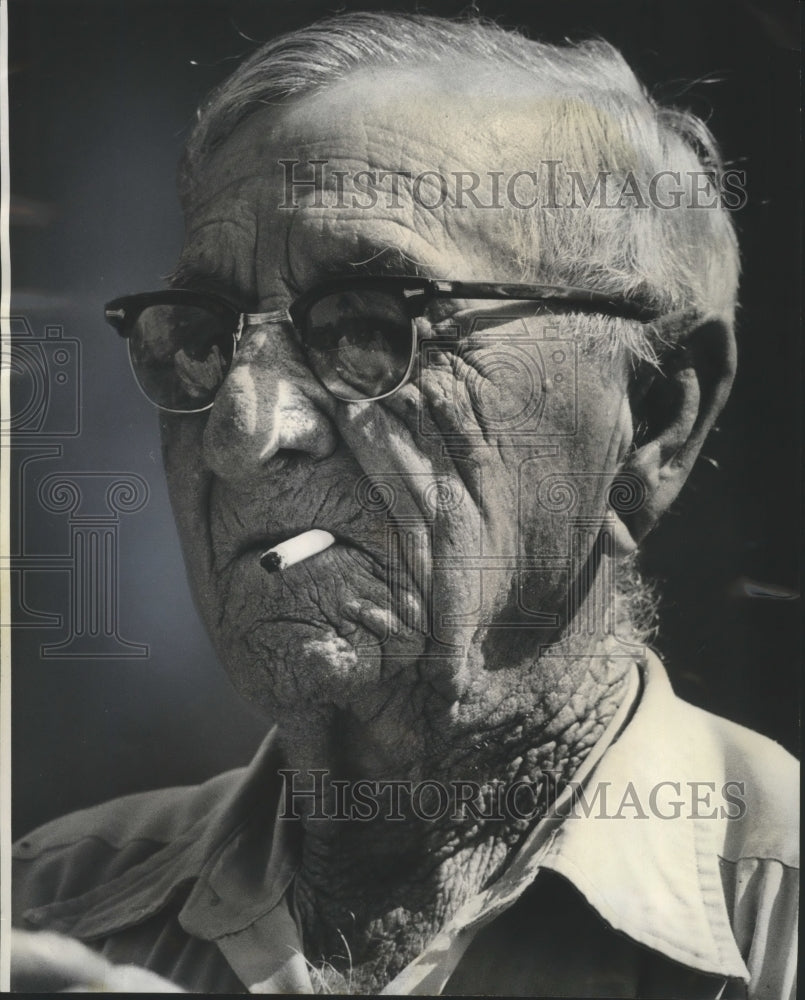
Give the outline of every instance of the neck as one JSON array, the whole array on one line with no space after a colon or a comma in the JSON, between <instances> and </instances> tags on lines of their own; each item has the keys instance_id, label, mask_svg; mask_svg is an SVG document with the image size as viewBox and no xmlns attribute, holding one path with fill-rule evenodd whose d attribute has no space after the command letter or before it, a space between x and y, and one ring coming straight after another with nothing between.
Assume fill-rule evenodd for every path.
<instances>
[{"instance_id":1,"label":"neck","mask_svg":"<svg viewBox=\"0 0 805 1000\"><path fill-rule=\"evenodd\" d=\"M376 745L372 727L343 712L329 715L330 733L314 742L309 735L303 760L291 761L305 790L315 787L315 797L305 794L298 805L305 829L302 861L295 885L295 903L308 959L348 978L335 987L356 992L377 992L420 952L465 901L497 879L557 793L572 776L604 732L626 696L632 660L608 659L600 642L594 655L556 657L548 668L538 660L527 676L540 679L542 698L535 701L533 691L512 700L509 710L486 715L474 729L457 726L457 711L436 711L430 721L431 731L452 734L432 741L433 750L411 766L397 760L383 775L388 759L386 753L367 768L367 755L348 748ZM303 773L314 768L324 772L314 780Z\"/></svg>"}]
</instances>

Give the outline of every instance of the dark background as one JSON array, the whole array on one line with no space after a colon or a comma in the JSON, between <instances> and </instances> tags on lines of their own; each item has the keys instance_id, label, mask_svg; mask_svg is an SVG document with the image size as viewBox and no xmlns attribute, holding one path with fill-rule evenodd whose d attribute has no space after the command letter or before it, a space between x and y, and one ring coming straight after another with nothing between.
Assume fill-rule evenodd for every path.
<instances>
[{"instance_id":1,"label":"dark background","mask_svg":"<svg viewBox=\"0 0 805 1000\"><path fill-rule=\"evenodd\" d=\"M54 323L82 344L83 422L80 437L65 440L61 459L42 464L42 470L132 471L149 482L150 502L120 524L120 631L125 638L149 644L148 658L84 661L39 658L40 646L64 636L57 628L17 630L13 646L14 827L17 834L50 817L124 792L194 781L247 760L266 726L232 691L213 654L190 601L161 473L155 414L133 386L122 346L102 319L102 303L117 294L160 286L180 247L181 220L174 192L175 166L198 100L260 41L337 9L370 9L371 5L334 6L309 0L288 3L11 0L10 13L13 314L26 316L36 334ZM797 752L800 642L798 588L800 450L798 40L797 5L708 2L482 2L477 10L547 41L601 35L618 47L656 98L690 108L708 121L731 165L747 170L748 204L736 214L744 265L739 326L740 369L733 396L680 501L645 546L643 568L662 583L662 627L657 643L681 696L762 732ZM64 550L67 524L27 494L22 497L30 543L45 553ZM28 604L47 611L65 606L65 574L43 573L26 580ZM431 2L418 10L457 14L465 4ZM388 2L382 8L412 10L415 4Z\"/></svg>"}]
</instances>

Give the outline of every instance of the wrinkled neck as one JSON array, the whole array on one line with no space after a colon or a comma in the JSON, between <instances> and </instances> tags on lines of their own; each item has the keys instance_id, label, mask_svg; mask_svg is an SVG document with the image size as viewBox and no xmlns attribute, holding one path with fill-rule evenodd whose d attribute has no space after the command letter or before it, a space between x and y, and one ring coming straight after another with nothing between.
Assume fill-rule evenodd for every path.
<instances>
[{"instance_id":1,"label":"wrinkled neck","mask_svg":"<svg viewBox=\"0 0 805 1000\"><path fill-rule=\"evenodd\" d=\"M295 886L295 901L308 959L351 973L351 987L377 991L412 960L465 902L500 876L537 822L546 814L555 798L620 716L635 666L627 659L578 663L563 708L545 720L532 715L533 729L518 711L499 732L453 748L453 752L431 758L408 776L361 778L342 760L322 761L321 773L304 786L317 792L299 803L304 829L302 860Z\"/></svg>"}]
</instances>

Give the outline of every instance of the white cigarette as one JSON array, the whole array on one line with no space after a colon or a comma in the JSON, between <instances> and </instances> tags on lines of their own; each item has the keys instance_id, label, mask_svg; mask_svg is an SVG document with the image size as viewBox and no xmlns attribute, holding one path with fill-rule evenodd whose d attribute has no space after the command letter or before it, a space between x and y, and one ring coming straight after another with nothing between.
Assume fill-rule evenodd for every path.
<instances>
[{"instance_id":1,"label":"white cigarette","mask_svg":"<svg viewBox=\"0 0 805 1000\"><path fill-rule=\"evenodd\" d=\"M284 541L261 554L260 559L260 564L267 572L271 573L284 570L329 548L335 541L334 536L326 530L312 529Z\"/></svg>"}]
</instances>

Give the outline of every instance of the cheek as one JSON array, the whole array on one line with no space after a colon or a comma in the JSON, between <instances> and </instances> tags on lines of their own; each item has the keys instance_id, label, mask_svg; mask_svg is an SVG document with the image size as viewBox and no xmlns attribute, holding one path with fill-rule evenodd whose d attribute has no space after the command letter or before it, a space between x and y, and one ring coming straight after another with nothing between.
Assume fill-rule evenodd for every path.
<instances>
[{"instance_id":1,"label":"cheek","mask_svg":"<svg viewBox=\"0 0 805 1000\"><path fill-rule=\"evenodd\" d=\"M164 467L169 483L178 482L189 473L195 476L199 474L202 465L204 429L207 421L207 413L176 416L169 414L160 414L160 432Z\"/></svg>"},{"instance_id":2,"label":"cheek","mask_svg":"<svg viewBox=\"0 0 805 1000\"><path fill-rule=\"evenodd\" d=\"M203 434L206 423L206 414L176 416L162 415L160 426L163 461L173 513L189 567L192 571L202 553L200 547L208 536L206 525L207 500L211 476L204 468L202 459L203 451ZM205 559L209 553L204 552Z\"/></svg>"},{"instance_id":3,"label":"cheek","mask_svg":"<svg viewBox=\"0 0 805 1000\"><path fill-rule=\"evenodd\" d=\"M550 557L578 559L590 549L612 507L610 503L610 491L629 442L631 431L628 406L623 392L614 387L604 387L600 381L597 386L580 385L576 432L558 441L557 453L549 457L528 457L520 465L518 506L522 512L530 510L530 515L522 518L522 535L525 552L537 552Z\"/></svg>"}]
</instances>

